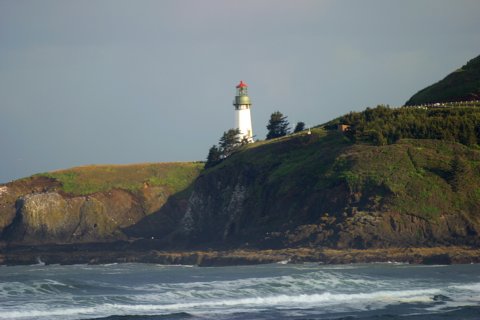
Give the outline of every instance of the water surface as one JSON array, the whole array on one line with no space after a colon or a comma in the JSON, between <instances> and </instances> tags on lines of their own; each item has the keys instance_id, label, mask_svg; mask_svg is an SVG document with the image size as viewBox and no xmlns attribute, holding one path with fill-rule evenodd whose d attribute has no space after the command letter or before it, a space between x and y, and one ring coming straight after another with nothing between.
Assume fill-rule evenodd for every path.
<instances>
[{"instance_id":1,"label":"water surface","mask_svg":"<svg viewBox=\"0 0 480 320\"><path fill-rule=\"evenodd\" d=\"M97 318L120 319L345 319L480 319L480 265L426 266L398 264L319 265L315 264L292 265L276 264L271 265L205 268L186 266L167 266L148 264L111 264L113 265L30 266L0 267L0 319L93 319Z\"/></svg>"}]
</instances>

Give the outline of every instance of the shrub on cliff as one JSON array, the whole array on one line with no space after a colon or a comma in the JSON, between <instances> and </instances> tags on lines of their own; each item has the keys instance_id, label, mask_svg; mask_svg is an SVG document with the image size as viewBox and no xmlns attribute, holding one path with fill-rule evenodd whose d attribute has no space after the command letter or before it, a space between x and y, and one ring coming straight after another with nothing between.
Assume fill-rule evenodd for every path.
<instances>
[{"instance_id":1,"label":"shrub on cliff","mask_svg":"<svg viewBox=\"0 0 480 320\"><path fill-rule=\"evenodd\" d=\"M268 140L271 139L281 137L286 135L290 133L289 122L287 121L287 117L283 115L280 111L277 111L273 113L272 112L269 122L267 126L268 131L266 139Z\"/></svg>"},{"instance_id":2,"label":"shrub on cliff","mask_svg":"<svg viewBox=\"0 0 480 320\"><path fill-rule=\"evenodd\" d=\"M246 140L241 140L240 135L241 133L239 129L231 129L225 132L219 140L218 146L214 144L209 150L206 163L204 168L209 168L214 166L230 156L234 153L238 151L240 147L249 142Z\"/></svg>"},{"instance_id":3,"label":"shrub on cliff","mask_svg":"<svg viewBox=\"0 0 480 320\"><path fill-rule=\"evenodd\" d=\"M297 123L294 129L294 133L300 132L304 130L305 130L305 123L303 122L297 122Z\"/></svg>"}]
</instances>

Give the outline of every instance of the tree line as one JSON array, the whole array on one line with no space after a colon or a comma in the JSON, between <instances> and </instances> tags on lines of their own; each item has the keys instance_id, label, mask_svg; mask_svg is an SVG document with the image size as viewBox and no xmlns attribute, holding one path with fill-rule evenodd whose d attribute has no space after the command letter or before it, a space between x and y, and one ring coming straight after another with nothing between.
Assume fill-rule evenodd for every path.
<instances>
[{"instance_id":1,"label":"tree line","mask_svg":"<svg viewBox=\"0 0 480 320\"><path fill-rule=\"evenodd\" d=\"M468 146L478 145L480 142L480 110L473 108L459 108L423 109L406 107L394 109L381 105L374 108L368 108L362 112L352 112L339 118L335 123L331 123L330 127L340 124L345 124L351 126L345 133L353 142L360 141L368 141L377 145L391 144L403 138L422 139L434 139L451 141L455 141Z\"/></svg>"}]
</instances>

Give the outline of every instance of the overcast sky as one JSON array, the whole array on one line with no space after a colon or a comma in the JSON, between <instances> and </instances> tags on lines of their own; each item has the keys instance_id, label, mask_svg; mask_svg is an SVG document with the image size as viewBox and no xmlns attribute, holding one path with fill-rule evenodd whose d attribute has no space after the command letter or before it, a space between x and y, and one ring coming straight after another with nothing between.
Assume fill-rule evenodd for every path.
<instances>
[{"instance_id":1,"label":"overcast sky","mask_svg":"<svg viewBox=\"0 0 480 320\"><path fill-rule=\"evenodd\" d=\"M209 147L217 142L222 133L233 126L235 85L242 79L248 84L252 105L253 129L257 139L265 139L268 116L278 109L293 123L303 121L310 125L320 124L350 111L380 104L401 105L418 90L440 79L480 53L480 1L402 0L352 1L262 0L164 0L160 1L84 0L73 1L63 0L0 0L0 183L41 172L87 164L205 160Z\"/></svg>"}]
</instances>

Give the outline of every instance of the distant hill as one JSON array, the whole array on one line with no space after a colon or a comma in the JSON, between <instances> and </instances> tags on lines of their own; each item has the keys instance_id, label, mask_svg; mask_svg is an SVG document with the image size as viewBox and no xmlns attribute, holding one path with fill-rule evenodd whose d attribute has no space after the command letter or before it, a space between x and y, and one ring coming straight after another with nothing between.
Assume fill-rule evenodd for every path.
<instances>
[{"instance_id":1,"label":"distant hill","mask_svg":"<svg viewBox=\"0 0 480 320\"><path fill-rule=\"evenodd\" d=\"M449 74L442 80L421 90L411 97L404 105L413 105L428 104L442 102L467 101L472 100L480 100L480 56L478 56L459 69Z\"/></svg>"}]
</instances>

